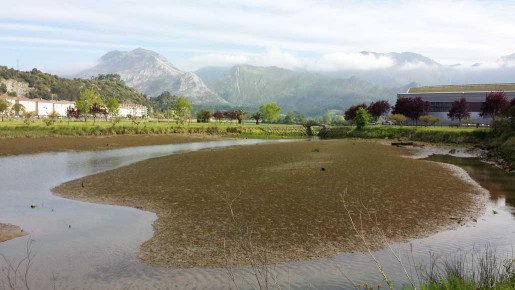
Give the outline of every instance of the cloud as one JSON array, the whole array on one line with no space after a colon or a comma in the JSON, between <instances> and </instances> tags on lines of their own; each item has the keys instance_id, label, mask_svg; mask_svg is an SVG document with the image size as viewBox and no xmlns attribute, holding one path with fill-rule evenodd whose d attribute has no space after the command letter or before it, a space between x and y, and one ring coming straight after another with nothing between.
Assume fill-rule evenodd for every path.
<instances>
[{"instance_id":1,"label":"cloud","mask_svg":"<svg viewBox=\"0 0 515 290\"><path fill-rule=\"evenodd\" d=\"M369 1L345 0L263 0L259 1L243 0L220 0L170 1L166 0L128 1L105 1L100 6L98 1L78 0L64 2L59 0L26 0L13 2L0 8L0 32L5 46L19 42L56 47L60 45L109 49L121 49L141 46L158 50L173 47L175 51L207 50L206 53L165 55L173 61L194 64L196 60L206 59L214 63L232 63L244 58L250 63L260 63L291 68L307 66L325 70L346 67L369 69L391 65L388 59L376 59L361 56L356 52L364 50L383 52L396 51L414 51L428 56L444 64L485 62L495 62L499 56L513 53L515 40L515 21L511 15L515 8L515 1L501 1L461 0L455 1L429 0ZM45 58L34 47L34 58ZM0 63L2 60L2 44L0 44Z\"/></svg>"},{"instance_id":2,"label":"cloud","mask_svg":"<svg viewBox=\"0 0 515 290\"><path fill-rule=\"evenodd\" d=\"M275 48L270 48L262 53L248 53L244 52L220 53L211 53L195 56L180 63L181 68L188 70L195 70L202 67L209 66L216 66L223 67L241 64L247 64L259 66L276 66L289 69L296 69L304 67L306 65L304 60L288 52Z\"/></svg>"},{"instance_id":3,"label":"cloud","mask_svg":"<svg viewBox=\"0 0 515 290\"><path fill-rule=\"evenodd\" d=\"M98 62L94 61L96 62L77 62L67 63L63 65L57 66L49 70L48 72L54 74L62 76L72 76L77 73L79 72L97 65Z\"/></svg>"},{"instance_id":4,"label":"cloud","mask_svg":"<svg viewBox=\"0 0 515 290\"><path fill-rule=\"evenodd\" d=\"M313 63L310 67L313 70L330 71L350 69L357 70L363 70L382 69L389 68L395 65L395 61L391 58L386 56L378 56L370 54L354 53L340 53L332 53L324 55L318 60Z\"/></svg>"}]
</instances>

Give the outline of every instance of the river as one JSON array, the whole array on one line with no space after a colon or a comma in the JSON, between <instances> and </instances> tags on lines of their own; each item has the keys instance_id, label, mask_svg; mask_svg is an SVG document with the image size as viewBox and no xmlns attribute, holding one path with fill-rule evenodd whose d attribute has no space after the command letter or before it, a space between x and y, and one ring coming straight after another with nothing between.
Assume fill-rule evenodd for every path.
<instances>
[{"instance_id":1,"label":"river","mask_svg":"<svg viewBox=\"0 0 515 290\"><path fill-rule=\"evenodd\" d=\"M31 250L34 256L29 279L35 289L66 289L225 289L234 285L226 269L173 269L150 267L140 262L137 256L140 245L154 234L151 225L156 218L155 214L131 208L87 203L65 199L53 195L50 189L64 182L147 159L181 152L228 146L255 144L268 141L260 140L228 140L185 144L137 147L104 151L47 153L0 158L0 222L17 224L31 235L0 243L0 252L12 260L20 260L25 256L28 241L31 241ZM491 192L485 212L475 223L465 225L453 230L445 230L429 237L392 245L395 251L400 251L409 271L413 271L412 264L428 264L431 251L445 258L459 251L465 252L489 246L501 254L510 253L515 243L515 178L499 169L472 159L454 158L446 156L431 156L429 160L455 164L465 169L471 177ZM333 258L298 262L269 266L280 287L295 289L355 289L344 276L348 276L355 282L378 282L382 280L369 255L362 253L339 254ZM398 289L407 281L399 264L388 249L373 253L385 266L386 272L396 283ZM257 287L251 269L244 267L229 270L235 274L236 283L240 289ZM34 209L29 208L32 203L38 206Z\"/></svg>"}]
</instances>

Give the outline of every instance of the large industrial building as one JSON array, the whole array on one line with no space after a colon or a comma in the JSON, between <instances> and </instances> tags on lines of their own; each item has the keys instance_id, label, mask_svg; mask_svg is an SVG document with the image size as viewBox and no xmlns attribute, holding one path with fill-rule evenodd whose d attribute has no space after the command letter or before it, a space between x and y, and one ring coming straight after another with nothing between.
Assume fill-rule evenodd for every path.
<instances>
[{"instance_id":1,"label":"large industrial building","mask_svg":"<svg viewBox=\"0 0 515 290\"><path fill-rule=\"evenodd\" d=\"M479 124L490 124L491 118L484 118L480 116L481 107L486 98L489 93L499 91L504 91L509 101L515 98L515 83L512 84L485 84L455 85L431 86L410 88L407 93L398 94L396 98L409 97L421 97L423 100L431 103L430 114L438 117L442 121L439 123L446 124L456 123L459 121L453 121L448 118L447 114L453 102L464 97L470 105L470 119L472 123Z\"/></svg>"}]
</instances>

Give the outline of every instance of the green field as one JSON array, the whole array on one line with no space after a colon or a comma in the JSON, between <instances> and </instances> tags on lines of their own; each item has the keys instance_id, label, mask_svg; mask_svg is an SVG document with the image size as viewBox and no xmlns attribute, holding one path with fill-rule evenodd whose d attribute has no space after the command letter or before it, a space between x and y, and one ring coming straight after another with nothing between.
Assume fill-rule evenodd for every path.
<instances>
[{"instance_id":1,"label":"green field","mask_svg":"<svg viewBox=\"0 0 515 290\"><path fill-rule=\"evenodd\" d=\"M303 137L307 136L305 128L300 125L264 124L256 125L252 123L246 123L241 125L235 122L189 123L181 124L171 121L156 122L142 121L137 124L127 120L122 121L116 124L97 119L94 125L92 119L87 122L79 121L68 121L63 118L52 125L48 126L41 120L37 120L27 126L22 120L8 121L0 122L0 138L31 137L60 136L95 136L110 135L133 134L199 134L222 135L243 137L264 138L286 138Z\"/></svg>"}]
</instances>

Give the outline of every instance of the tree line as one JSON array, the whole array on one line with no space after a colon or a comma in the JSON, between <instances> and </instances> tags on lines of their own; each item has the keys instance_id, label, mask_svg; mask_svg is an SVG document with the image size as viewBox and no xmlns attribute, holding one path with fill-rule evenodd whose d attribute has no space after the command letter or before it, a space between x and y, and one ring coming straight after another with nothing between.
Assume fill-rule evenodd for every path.
<instances>
[{"instance_id":1,"label":"tree line","mask_svg":"<svg viewBox=\"0 0 515 290\"><path fill-rule=\"evenodd\" d=\"M391 114L388 119L400 125L404 124L408 119L414 122L418 125L419 121L427 125L429 124L433 125L441 120L437 116L428 115L431 109L431 103L422 99L421 97L402 97L397 99L395 104L392 108L387 100L382 100L373 102L368 105L364 103L352 106L347 109L344 114L345 120L357 122L358 115L361 122L364 117L369 120L377 120L382 116L386 116L391 110ZM493 122L499 117L513 116L515 113L515 98L509 101L504 91L497 92L489 92L481 106L480 117L491 117ZM457 120L460 126L462 121L470 119L471 110L470 105L465 98L461 98L451 103L450 109L448 110L447 115L451 120ZM361 115L357 114L361 111Z\"/></svg>"}]
</instances>

